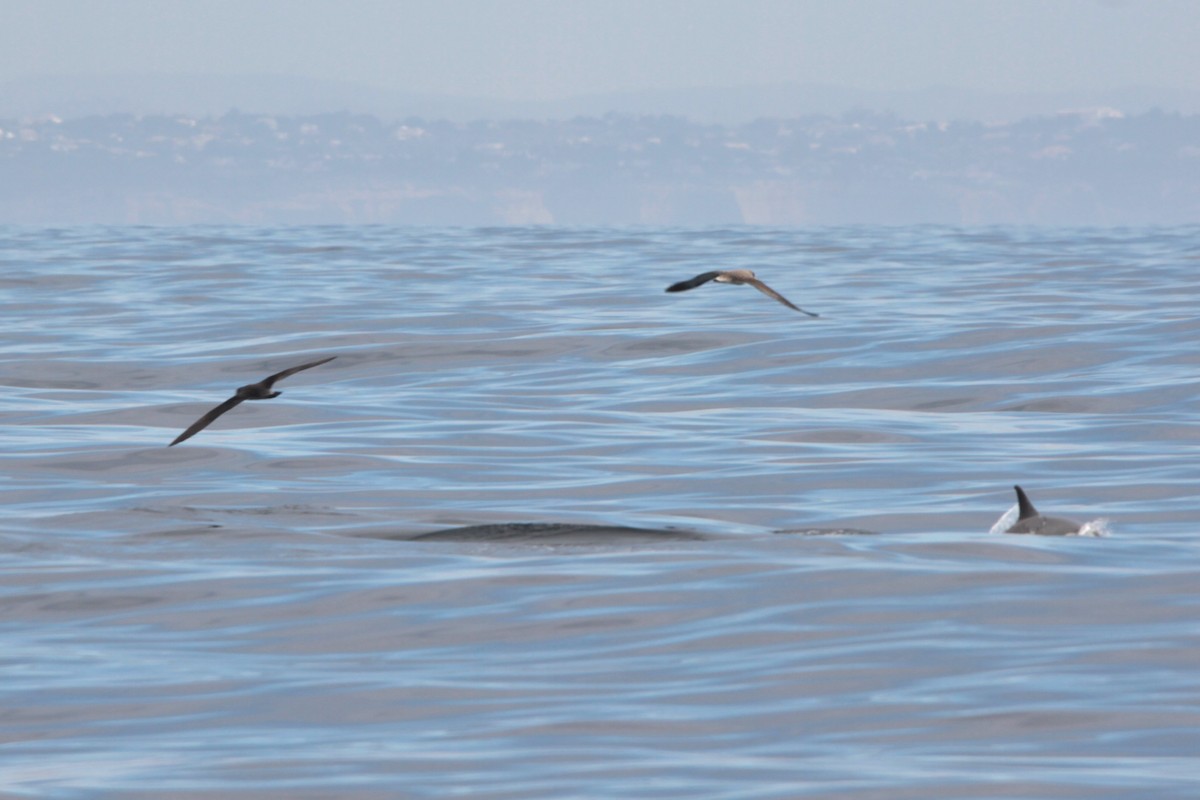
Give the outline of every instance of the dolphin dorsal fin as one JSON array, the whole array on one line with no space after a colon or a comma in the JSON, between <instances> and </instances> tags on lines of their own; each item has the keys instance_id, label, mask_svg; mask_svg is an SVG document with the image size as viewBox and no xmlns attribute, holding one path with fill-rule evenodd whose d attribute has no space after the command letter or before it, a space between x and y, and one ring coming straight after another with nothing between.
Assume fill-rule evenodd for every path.
<instances>
[{"instance_id":1,"label":"dolphin dorsal fin","mask_svg":"<svg viewBox=\"0 0 1200 800\"><path fill-rule=\"evenodd\" d=\"M1017 497L1019 509L1018 518L1020 520L1040 516L1039 513L1020 486L1014 486Z\"/></svg>"}]
</instances>

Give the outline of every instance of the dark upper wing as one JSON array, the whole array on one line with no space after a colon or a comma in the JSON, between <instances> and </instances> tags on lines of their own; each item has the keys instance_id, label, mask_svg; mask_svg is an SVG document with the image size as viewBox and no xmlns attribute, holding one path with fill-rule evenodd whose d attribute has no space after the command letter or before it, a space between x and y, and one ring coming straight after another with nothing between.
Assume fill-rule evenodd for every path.
<instances>
[{"instance_id":1,"label":"dark upper wing","mask_svg":"<svg viewBox=\"0 0 1200 800\"><path fill-rule=\"evenodd\" d=\"M693 289L718 277L722 273L719 271L710 271L698 275L691 279L675 283L668 287L665 291L670 292L678 292Z\"/></svg>"},{"instance_id":2,"label":"dark upper wing","mask_svg":"<svg viewBox=\"0 0 1200 800\"><path fill-rule=\"evenodd\" d=\"M173 446L191 437L206 427L223 414L242 402L243 398L235 395L209 411L177 437L169 446Z\"/></svg>"},{"instance_id":3,"label":"dark upper wing","mask_svg":"<svg viewBox=\"0 0 1200 800\"><path fill-rule=\"evenodd\" d=\"M336 355L287 369L269 376L260 383L269 390L275 382L301 371L326 363L338 357Z\"/></svg>"},{"instance_id":4,"label":"dark upper wing","mask_svg":"<svg viewBox=\"0 0 1200 800\"><path fill-rule=\"evenodd\" d=\"M775 299L781 303L795 310L813 317L819 316L817 313L810 312L796 306L781 295L761 281L755 278L747 278L746 282L763 293Z\"/></svg>"}]
</instances>

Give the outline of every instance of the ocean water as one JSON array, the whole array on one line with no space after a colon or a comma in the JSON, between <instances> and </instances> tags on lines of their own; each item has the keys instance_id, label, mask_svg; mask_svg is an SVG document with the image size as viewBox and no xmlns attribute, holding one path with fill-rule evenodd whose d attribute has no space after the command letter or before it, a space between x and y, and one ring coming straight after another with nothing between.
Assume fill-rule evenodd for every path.
<instances>
[{"instance_id":1,"label":"ocean water","mask_svg":"<svg viewBox=\"0 0 1200 800\"><path fill-rule=\"evenodd\" d=\"M1200 312L1200 228L1078 229L831 228L612 229L198 228L0 228L0 708L0 796L51 798L999 798L1194 798L1200 796ZM338 359L281 381L279 399L241 404L184 444L165 445L238 386L328 354ZM1102 536L1038 537L996 533L1020 483L1044 513L1090 523ZM807 319L746 286L712 285L666 295L667 284L712 269L748 268L819 319Z\"/></svg>"}]
</instances>

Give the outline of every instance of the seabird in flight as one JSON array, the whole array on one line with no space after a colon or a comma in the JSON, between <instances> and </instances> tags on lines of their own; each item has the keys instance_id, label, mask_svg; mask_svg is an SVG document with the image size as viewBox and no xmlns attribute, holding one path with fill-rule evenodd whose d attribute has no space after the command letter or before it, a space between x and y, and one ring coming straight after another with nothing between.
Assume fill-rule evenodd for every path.
<instances>
[{"instance_id":1,"label":"seabird in flight","mask_svg":"<svg viewBox=\"0 0 1200 800\"><path fill-rule=\"evenodd\" d=\"M193 436L210 424L220 416L246 400L260 400L273 398L280 395L281 391L273 391L274 383L301 371L332 361L336 356L330 357L296 366L271 375L259 382L239 387L233 396L209 411L178 436L169 446L173 446Z\"/></svg>"},{"instance_id":2,"label":"seabird in flight","mask_svg":"<svg viewBox=\"0 0 1200 800\"><path fill-rule=\"evenodd\" d=\"M752 286L761 292L787 306L811 317L819 317L816 313L810 312L798 307L757 278L752 270L742 269L706 272L687 280L678 282L666 288L666 292L678 292L692 289L711 281L736 285L747 284Z\"/></svg>"}]
</instances>

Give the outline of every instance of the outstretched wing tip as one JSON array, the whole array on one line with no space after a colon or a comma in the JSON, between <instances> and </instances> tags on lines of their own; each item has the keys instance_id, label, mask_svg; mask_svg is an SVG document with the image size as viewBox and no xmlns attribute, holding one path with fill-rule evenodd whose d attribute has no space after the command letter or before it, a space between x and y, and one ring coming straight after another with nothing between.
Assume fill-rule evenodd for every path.
<instances>
[{"instance_id":1,"label":"outstretched wing tip","mask_svg":"<svg viewBox=\"0 0 1200 800\"><path fill-rule=\"evenodd\" d=\"M172 441L168 446L173 446L190 438L205 428L223 414L242 402L242 397L234 396L208 411Z\"/></svg>"},{"instance_id":2,"label":"outstretched wing tip","mask_svg":"<svg viewBox=\"0 0 1200 800\"><path fill-rule=\"evenodd\" d=\"M719 271L710 271L698 275L689 279L677 282L667 287L666 292L679 292L689 290L695 288L716 278L721 274Z\"/></svg>"}]
</instances>

